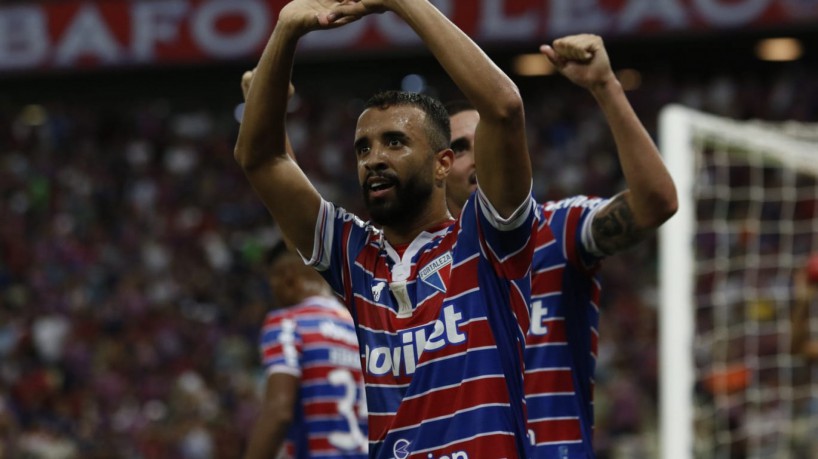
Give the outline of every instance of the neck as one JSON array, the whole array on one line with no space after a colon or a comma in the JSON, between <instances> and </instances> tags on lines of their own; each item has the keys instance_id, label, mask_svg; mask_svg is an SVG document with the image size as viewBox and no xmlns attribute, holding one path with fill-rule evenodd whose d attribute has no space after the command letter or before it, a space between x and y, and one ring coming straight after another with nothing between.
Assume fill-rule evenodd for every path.
<instances>
[{"instance_id":1,"label":"neck","mask_svg":"<svg viewBox=\"0 0 818 459\"><path fill-rule=\"evenodd\" d=\"M411 243L420 233L427 230L444 221L453 219L446 206L428 206L425 212L421 214L412 222L406 225L392 226L384 226L383 229L385 238L389 243L395 245Z\"/></svg>"},{"instance_id":2,"label":"neck","mask_svg":"<svg viewBox=\"0 0 818 459\"><path fill-rule=\"evenodd\" d=\"M447 206L451 215L455 218L459 216L465 203L458 203L453 199L447 196Z\"/></svg>"}]
</instances>

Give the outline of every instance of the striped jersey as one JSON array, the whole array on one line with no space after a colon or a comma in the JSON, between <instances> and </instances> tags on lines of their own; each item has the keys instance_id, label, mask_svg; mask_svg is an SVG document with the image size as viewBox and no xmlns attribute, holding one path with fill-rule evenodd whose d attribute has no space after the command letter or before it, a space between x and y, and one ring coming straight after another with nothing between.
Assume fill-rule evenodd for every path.
<instances>
[{"instance_id":1,"label":"striped jersey","mask_svg":"<svg viewBox=\"0 0 818 459\"><path fill-rule=\"evenodd\" d=\"M540 216L532 268L531 305L531 327L527 338L525 356L525 384L530 434L534 448L532 457L561 459L566 458L593 458L592 438L593 428L593 390L598 334L600 284L594 275L602 254L596 247L591 234L591 218L608 200L576 196L561 201L543 203L536 208Z\"/></svg>"},{"instance_id":2,"label":"striped jersey","mask_svg":"<svg viewBox=\"0 0 818 459\"><path fill-rule=\"evenodd\" d=\"M310 263L317 267L351 310L357 326L369 411L370 457L387 459L524 458L528 449L522 378L522 350L528 323L529 276L534 246L532 231L536 226L533 200L527 200L509 220L501 220L480 190L469 199L459 219L421 233L400 255L375 228L330 203L324 202L317 222L315 249Z\"/></svg>"},{"instance_id":3,"label":"striped jersey","mask_svg":"<svg viewBox=\"0 0 818 459\"><path fill-rule=\"evenodd\" d=\"M362 459L367 457L367 428L366 405L354 325L348 312L336 299L315 296L291 307L270 312L265 319L260 339L260 347L264 366L268 374L283 373L292 375L300 379L299 397L293 422L289 430L281 457L288 459L317 458L347 458Z\"/></svg>"}]
</instances>

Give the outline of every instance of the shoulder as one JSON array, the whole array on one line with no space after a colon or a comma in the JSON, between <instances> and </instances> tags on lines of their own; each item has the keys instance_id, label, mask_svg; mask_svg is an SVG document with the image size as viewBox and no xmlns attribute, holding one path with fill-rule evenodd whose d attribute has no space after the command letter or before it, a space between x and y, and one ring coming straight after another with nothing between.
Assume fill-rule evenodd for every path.
<instances>
[{"instance_id":1,"label":"shoulder","mask_svg":"<svg viewBox=\"0 0 818 459\"><path fill-rule=\"evenodd\" d=\"M286 319L290 317L292 313L291 308L282 308L278 309L274 309L268 312L265 316L264 322L267 323L275 322L279 322Z\"/></svg>"},{"instance_id":2,"label":"shoulder","mask_svg":"<svg viewBox=\"0 0 818 459\"><path fill-rule=\"evenodd\" d=\"M302 302L289 308L293 320L305 321L307 322L328 320L341 323L346 322L352 323L353 319L347 308L339 301L333 297L323 296L313 296L303 300Z\"/></svg>"},{"instance_id":3,"label":"shoulder","mask_svg":"<svg viewBox=\"0 0 818 459\"><path fill-rule=\"evenodd\" d=\"M261 333L262 337L269 336L277 336L283 333L284 334L295 333L298 328L298 319L290 308L284 308L271 311L266 314L264 321L261 327Z\"/></svg>"},{"instance_id":4,"label":"shoulder","mask_svg":"<svg viewBox=\"0 0 818 459\"><path fill-rule=\"evenodd\" d=\"M381 230L374 226L369 221L365 221L354 213L348 211L342 207L338 206L328 201L324 201L324 208L326 213L336 220L369 233L376 234L380 234Z\"/></svg>"}]
</instances>

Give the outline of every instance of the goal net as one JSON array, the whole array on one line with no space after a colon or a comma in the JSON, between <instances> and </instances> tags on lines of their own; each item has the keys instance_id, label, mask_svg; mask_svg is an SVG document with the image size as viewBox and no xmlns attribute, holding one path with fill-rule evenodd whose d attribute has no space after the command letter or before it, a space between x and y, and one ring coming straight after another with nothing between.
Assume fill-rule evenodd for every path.
<instances>
[{"instance_id":1,"label":"goal net","mask_svg":"<svg viewBox=\"0 0 818 459\"><path fill-rule=\"evenodd\" d=\"M742 122L709 115L678 106L665 107L660 118L660 146L679 193L679 212L660 229L660 430L662 459L794 459L818 457L818 362L811 366L791 350L792 276L818 248L818 125ZM818 339L818 310L812 310L809 326L811 339Z\"/></svg>"}]
</instances>

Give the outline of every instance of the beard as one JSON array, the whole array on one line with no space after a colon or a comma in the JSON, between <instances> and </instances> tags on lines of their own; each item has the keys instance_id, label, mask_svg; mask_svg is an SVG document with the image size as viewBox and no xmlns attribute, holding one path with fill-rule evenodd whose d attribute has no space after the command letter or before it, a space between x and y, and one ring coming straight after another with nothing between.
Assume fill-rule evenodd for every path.
<instances>
[{"instance_id":1,"label":"beard","mask_svg":"<svg viewBox=\"0 0 818 459\"><path fill-rule=\"evenodd\" d=\"M430 171L420 170L403 182L394 177L394 198L390 199L380 198L372 199L367 188L363 188L364 200L372 221L383 227L396 227L407 226L421 215L427 206L432 194L434 186Z\"/></svg>"}]
</instances>

